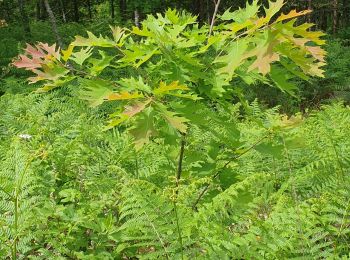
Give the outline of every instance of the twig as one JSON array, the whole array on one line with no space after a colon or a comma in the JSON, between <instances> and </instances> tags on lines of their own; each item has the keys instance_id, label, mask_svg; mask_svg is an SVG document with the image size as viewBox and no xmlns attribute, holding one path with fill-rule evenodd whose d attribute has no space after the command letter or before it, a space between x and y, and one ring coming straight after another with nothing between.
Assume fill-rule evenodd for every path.
<instances>
[{"instance_id":1,"label":"twig","mask_svg":"<svg viewBox=\"0 0 350 260\"><path fill-rule=\"evenodd\" d=\"M213 15L211 22L210 28L208 36L208 40L210 36L211 36L215 22L215 20L218 10L221 0L216 1L218 2L214 1L215 5L215 7Z\"/></svg>"},{"instance_id":2,"label":"twig","mask_svg":"<svg viewBox=\"0 0 350 260\"><path fill-rule=\"evenodd\" d=\"M179 218L177 210L177 197L179 189L180 182L182 170L182 166L184 154L185 144L186 144L185 139L185 134L182 134L182 136L180 148L180 152L179 156L178 165L176 173L176 184L175 197L173 201L175 215L176 217L176 222L178 234L178 237L181 248L181 259L183 260L184 258L183 249L183 245L182 234L179 222Z\"/></svg>"},{"instance_id":3,"label":"twig","mask_svg":"<svg viewBox=\"0 0 350 260\"><path fill-rule=\"evenodd\" d=\"M184 154L185 140L185 135L183 135L182 138L181 142L180 153L179 157L177 170L176 175L176 186L178 189L180 181L181 177L182 170L182 166Z\"/></svg>"},{"instance_id":4,"label":"twig","mask_svg":"<svg viewBox=\"0 0 350 260\"><path fill-rule=\"evenodd\" d=\"M265 139L270 135L266 135L257 141L250 147L240 154L231 158L220 168L217 171L213 176L212 178L213 180L217 178L222 171L223 170L231 163L235 160L239 159L241 157L253 149ZM211 184L212 183L207 183L207 184L201 192L198 197L194 203L192 207L193 211L197 209L197 205L201 199L205 194L209 188L209 187Z\"/></svg>"},{"instance_id":5,"label":"twig","mask_svg":"<svg viewBox=\"0 0 350 260\"><path fill-rule=\"evenodd\" d=\"M178 237L181 248L181 258L182 260L184 259L183 246L182 233L180 227L178 214L177 209L176 201L173 202L174 206L174 210L176 219L176 224L178 233Z\"/></svg>"}]
</instances>

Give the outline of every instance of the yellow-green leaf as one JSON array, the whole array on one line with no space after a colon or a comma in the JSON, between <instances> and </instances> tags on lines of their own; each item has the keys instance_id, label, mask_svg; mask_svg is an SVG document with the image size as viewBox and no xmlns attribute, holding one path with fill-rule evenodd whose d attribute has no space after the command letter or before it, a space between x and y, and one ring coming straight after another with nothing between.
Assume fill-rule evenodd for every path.
<instances>
[{"instance_id":1,"label":"yellow-green leaf","mask_svg":"<svg viewBox=\"0 0 350 260\"><path fill-rule=\"evenodd\" d=\"M178 81L174 81L168 85L165 82L161 81L158 88L157 88L153 90L154 94L158 95L162 95L166 94L171 91L178 90L189 90L189 88L188 87L184 85L180 85Z\"/></svg>"},{"instance_id":2,"label":"yellow-green leaf","mask_svg":"<svg viewBox=\"0 0 350 260\"><path fill-rule=\"evenodd\" d=\"M115 92L110 94L106 97L108 101L119 100L126 100L135 99L143 97L143 95L142 94L137 92L133 93L130 93L126 91L122 91L124 92L116 93Z\"/></svg>"}]
</instances>

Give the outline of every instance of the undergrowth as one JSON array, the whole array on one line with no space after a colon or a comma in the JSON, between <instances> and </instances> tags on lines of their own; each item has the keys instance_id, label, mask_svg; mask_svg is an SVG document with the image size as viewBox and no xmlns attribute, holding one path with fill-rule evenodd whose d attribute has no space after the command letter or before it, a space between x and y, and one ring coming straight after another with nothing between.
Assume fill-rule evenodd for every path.
<instances>
[{"instance_id":1,"label":"undergrowth","mask_svg":"<svg viewBox=\"0 0 350 260\"><path fill-rule=\"evenodd\" d=\"M227 116L239 126L241 146L239 156L230 159L231 149L221 146L217 136L211 132L204 133L194 127L187 135L183 166L183 179L177 188L174 181L178 151L156 140L136 155L129 137L116 131L101 132L105 120L100 115L104 108L93 109L86 107L85 103L74 98L74 90L62 89L43 96L38 94L6 94L0 98L0 146L1 150L0 191L0 253L4 259L11 258L15 251L18 259L262 259L349 259L350 194L348 187L349 183L350 151L349 137L350 109L340 103L329 105L303 119L298 115L288 120L277 113L278 109L261 110L256 102L250 103L244 119L238 104L229 112L217 109L216 113ZM214 121L210 124L224 139L227 134ZM202 114L211 113L203 109ZM293 127L288 126L293 119Z\"/></svg>"}]
</instances>

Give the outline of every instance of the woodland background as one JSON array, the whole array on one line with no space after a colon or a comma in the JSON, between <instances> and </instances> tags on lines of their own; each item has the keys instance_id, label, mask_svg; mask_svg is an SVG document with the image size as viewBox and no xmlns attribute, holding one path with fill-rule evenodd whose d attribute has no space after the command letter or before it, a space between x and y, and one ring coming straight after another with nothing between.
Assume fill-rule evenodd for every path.
<instances>
[{"instance_id":1,"label":"woodland background","mask_svg":"<svg viewBox=\"0 0 350 260\"><path fill-rule=\"evenodd\" d=\"M128 0L119 0L100 1L88 0L84 1L72 0L47 1L43 0L32 1L19 0L15 1L3 0L0 3L0 16L2 20L1 31L0 65L3 74L10 70L7 66L13 58L17 56L21 47L25 43L45 42L50 43L59 42L65 47L71 42L75 35L84 35L86 30L99 34L108 34L110 25L123 25L130 26L135 25L140 26L140 22L149 14L154 14L158 12L163 12L169 8L176 8L180 10L186 10L197 16L200 23L210 23L216 2L209 0L185 1L150 0L146 1ZM350 2L346 0L334 0L330 1L320 0L289 0L283 8L283 13L294 9L301 10L314 10L307 16L300 18L300 21L315 23L314 30L321 30L328 33L329 42L328 46L329 50L329 74L327 79L309 83L301 83L300 90L303 94L299 95L299 99L286 99L273 89L269 93L257 91L251 91L250 101L257 97L264 103L271 107L284 101L284 108L293 112L304 109L309 106L318 105L321 100L338 95L344 95L348 98L346 87L347 74L347 67L341 62L346 62L348 51L349 42L350 36ZM219 13L229 8L233 10L244 7L246 1L242 0L237 1L221 0L219 7ZM50 20L50 14L47 10L45 3L48 5L55 20L54 29ZM295 106L299 107L293 110Z\"/></svg>"}]
</instances>

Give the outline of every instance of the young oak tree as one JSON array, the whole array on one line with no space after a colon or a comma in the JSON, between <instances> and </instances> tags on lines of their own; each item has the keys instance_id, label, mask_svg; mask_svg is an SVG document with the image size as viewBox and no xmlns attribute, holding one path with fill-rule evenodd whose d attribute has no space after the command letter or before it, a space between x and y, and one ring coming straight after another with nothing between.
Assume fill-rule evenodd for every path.
<instances>
[{"instance_id":1,"label":"young oak tree","mask_svg":"<svg viewBox=\"0 0 350 260\"><path fill-rule=\"evenodd\" d=\"M190 125L211 129L206 124L205 118L199 118L196 113L202 106L212 106L217 103L227 107L231 105L231 98L240 94L238 82L244 82L247 86L259 81L275 86L285 92L292 94L296 88L291 81L294 76L306 80L311 76L323 77L323 71L325 51L319 46L324 45L323 32L308 30L314 25L310 23L298 24L297 17L309 14L310 10L300 12L293 10L286 14L279 12L284 4L283 0L269 1L269 6L262 6L255 0L251 4L247 3L246 7L233 12L229 10L218 16L210 34L208 25L199 26L195 16L169 9L164 15L149 15L142 23L141 28L135 27L131 29L116 27L111 27L112 37L97 36L88 31L87 37L77 36L66 50L42 43L32 46L28 44L23 55L13 64L17 67L32 71L36 75L28 79L32 83L43 81L43 86L38 91L48 91L75 81L80 87L80 98L87 100L93 106L98 106L105 102L115 102L115 112L111 115L106 130L124 124L127 130L134 138L137 150L148 143L150 139L157 136L170 143L186 134ZM124 75L126 70L133 76L116 78L108 75L106 70L114 70L116 75ZM224 127L226 122L217 118Z\"/></svg>"}]
</instances>

